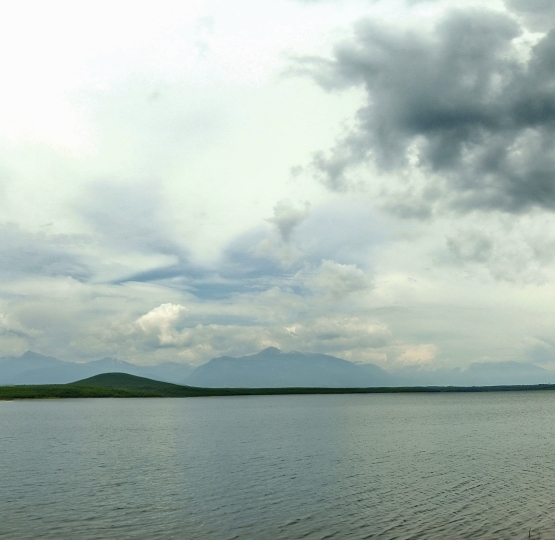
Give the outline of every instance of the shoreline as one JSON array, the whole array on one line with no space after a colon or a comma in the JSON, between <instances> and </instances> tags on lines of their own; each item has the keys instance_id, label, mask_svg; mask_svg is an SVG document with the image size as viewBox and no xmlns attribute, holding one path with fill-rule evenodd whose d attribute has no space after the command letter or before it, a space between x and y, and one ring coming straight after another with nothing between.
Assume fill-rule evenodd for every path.
<instances>
[{"instance_id":1,"label":"shoreline","mask_svg":"<svg viewBox=\"0 0 555 540\"><path fill-rule=\"evenodd\" d=\"M146 398L163 397L205 397L273 395L307 395L409 393L459 393L545 391L555 390L555 384L519 385L461 386L420 386L345 388L311 387L243 388L206 388L178 385L120 373L107 373L69 384L23 385L0 386L0 401L11 401L17 399L111 398L142 397Z\"/></svg>"}]
</instances>

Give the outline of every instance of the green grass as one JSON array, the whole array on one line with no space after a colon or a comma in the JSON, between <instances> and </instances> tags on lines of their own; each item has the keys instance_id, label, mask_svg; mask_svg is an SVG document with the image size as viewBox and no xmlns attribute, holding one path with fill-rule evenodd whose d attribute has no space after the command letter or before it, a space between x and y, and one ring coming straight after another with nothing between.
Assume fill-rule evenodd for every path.
<instances>
[{"instance_id":1,"label":"green grass","mask_svg":"<svg viewBox=\"0 0 555 540\"><path fill-rule=\"evenodd\" d=\"M555 385L522 385L514 386L508 385L473 387L393 387L371 388L242 388L201 388L167 383L121 373L106 373L68 384L0 386L0 400L61 398L154 397L191 397L214 396L264 395L305 394L347 394L370 393L411 393L466 392L516 391L545 390L555 390Z\"/></svg>"}]
</instances>

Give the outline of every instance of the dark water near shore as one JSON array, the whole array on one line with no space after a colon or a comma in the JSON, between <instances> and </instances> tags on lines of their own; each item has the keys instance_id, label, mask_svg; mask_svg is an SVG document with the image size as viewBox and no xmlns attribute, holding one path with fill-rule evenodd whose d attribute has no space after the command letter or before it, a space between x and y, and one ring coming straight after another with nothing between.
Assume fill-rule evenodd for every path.
<instances>
[{"instance_id":1,"label":"dark water near shore","mask_svg":"<svg viewBox=\"0 0 555 540\"><path fill-rule=\"evenodd\" d=\"M58 539L354 539L373 538L388 539L527 538L530 526L533 538L555 538L555 392L509 392L480 394L285 396L170 399L103 399L0 402L0 538L21 540L39 538Z\"/></svg>"}]
</instances>

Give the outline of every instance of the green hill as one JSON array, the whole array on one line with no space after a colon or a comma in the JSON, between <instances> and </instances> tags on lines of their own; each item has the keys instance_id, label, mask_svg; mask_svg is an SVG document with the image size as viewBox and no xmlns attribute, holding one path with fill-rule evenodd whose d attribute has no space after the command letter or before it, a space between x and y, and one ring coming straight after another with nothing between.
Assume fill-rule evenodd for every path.
<instances>
[{"instance_id":1,"label":"green hill","mask_svg":"<svg viewBox=\"0 0 555 540\"><path fill-rule=\"evenodd\" d=\"M28 385L6 386L0 387L0 399L31 399L54 398L103 397L187 397L213 395L228 395L234 393L224 389L221 393L217 391L178 385L153 380L123 373L105 373L68 384L34 385Z\"/></svg>"},{"instance_id":2,"label":"green hill","mask_svg":"<svg viewBox=\"0 0 555 540\"><path fill-rule=\"evenodd\" d=\"M124 389L129 391L155 394L161 396L180 396L203 395L207 392L204 389L163 382L124 373L104 373L87 378L70 384L69 386L77 387L92 387L108 389Z\"/></svg>"},{"instance_id":3,"label":"green hill","mask_svg":"<svg viewBox=\"0 0 555 540\"><path fill-rule=\"evenodd\" d=\"M98 397L190 397L213 396L262 395L297 394L318 394L361 393L381 391L396 391L400 389L327 388L205 388L177 385L123 373L105 373L67 384L0 386L0 400L23 399Z\"/></svg>"}]
</instances>

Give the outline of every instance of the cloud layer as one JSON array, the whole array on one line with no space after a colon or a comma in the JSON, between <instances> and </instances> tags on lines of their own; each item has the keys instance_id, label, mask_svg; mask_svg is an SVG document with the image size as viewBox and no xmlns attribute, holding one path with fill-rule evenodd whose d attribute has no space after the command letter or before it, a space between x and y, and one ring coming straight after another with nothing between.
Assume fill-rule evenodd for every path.
<instances>
[{"instance_id":1,"label":"cloud layer","mask_svg":"<svg viewBox=\"0 0 555 540\"><path fill-rule=\"evenodd\" d=\"M197 364L223 354L245 355L266 347L328 353L359 362L375 362L386 368L430 369L504 360L531 361L553 368L555 269L555 20L550 3L507 0L506 4L475 0L456 10L450 2L272 2L227 4L214 0L197 0L180 4L161 3L155 13L123 2L105 21L90 2L67 14L56 4L42 13L49 31L28 24L28 14L14 3L11 27L0 21L0 38L22 46L0 49L7 81L0 94L0 356L19 354L28 349L74 361L110 356L145 364L169 360Z\"/></svg>"}]
</instances>

